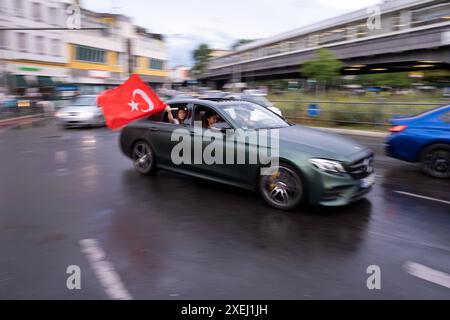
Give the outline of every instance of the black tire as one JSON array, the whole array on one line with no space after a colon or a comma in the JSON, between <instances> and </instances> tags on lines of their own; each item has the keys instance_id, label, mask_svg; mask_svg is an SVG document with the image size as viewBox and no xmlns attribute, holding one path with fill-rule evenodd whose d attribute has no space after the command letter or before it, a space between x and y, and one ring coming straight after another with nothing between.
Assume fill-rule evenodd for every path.
<instances>
[{"instance_id":1,"label":"black tire","mask_svg":"<svg viewBox=\"0 0 450 320\"><path fill-rule=\"evenodd\" d=\"M445 144L440 143L429 146L425 149L422 155L422 168L425 173L433 177L440 178L450 178L450 144Z\"/></svg>"},{"instance_id":2,"label":"black tire","mask_svg":"<svg viewBox=\"0 0 450 320\"><path fill-rule=\"evenodd\" d=\"M132 151L131 157L136 171L143 175L149 175L153 174L157 171L155 158L153 150L147 142L143 141L139 141L134 144Z\"/></svg>"},{"instance_id":3,"label":"black tire","mask_svg":"<svg viewBox=\"0 0 450 320\"><path fill-rule=\"evenodd\" d=\"M261 175L258 184L259 191L265 202L274 208L287 211L295 209L305 200L306 188L303 178L294 167L286 163L281 163L280 162L278 172L270 176Z\"/></svg>"}]
</instances>

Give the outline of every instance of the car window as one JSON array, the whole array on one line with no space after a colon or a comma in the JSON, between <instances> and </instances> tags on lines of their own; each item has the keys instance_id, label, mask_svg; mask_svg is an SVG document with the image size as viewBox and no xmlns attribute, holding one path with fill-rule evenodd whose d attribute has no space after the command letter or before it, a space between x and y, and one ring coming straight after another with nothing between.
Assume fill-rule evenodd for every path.
<instances>
[{"instance_id":1,"label":"car window","mask_svg":"<svg viewBox=\"0 0 450 320\"><path fill-rule=\"evenodd\" d=\"M97 102L97 98L94 96L95 97L87 96L81 96L76 98L71 102L70 106L93 106L97 105L96 100Z\"/></svg>"},{"instance_id":2,"label":"car window","mask_svg":"<svg viewBox=\"0 0 450 320\"><path fill-rule=\"evenodd\" d=\"M184 121L184 125L190 125L191 123L192 110L189 108L187 103L178 103L176 104L170 104L172 114L174 119L177 119L177 117L179 109L185 109L186 111L186 116ZM169 122L168 113L166 112L165 111L163 117L162 122L170 123Z\"/></svg>"},{"instance_id":3,"label":"car window","mask_svg":"<svg viewBox=\"0 0 450 320\"><path fill-rule=\"evenodd\" d=\"M289 127L289 124L281 118L272 112L261 106L257 104L251 103L237 103L235 104L231 104L223 107L224 112L230 117L237 126L239 128L247 130L248 129L269 129L285 127Z\"/></svg>"},{"instance_id":4,"label":"car window","mask_svg":"<svg viewBox=\"0 0 450 320\"><path fill-rule=\"evenodd\" d=\"M203 128L208 128L208 117L213 116L217 119L217 123L222 122L226 122L215 110L209 107L197 104L195 105L194 106L194 120L196 125L200 123Z\"/></svg>"}]
</instances>

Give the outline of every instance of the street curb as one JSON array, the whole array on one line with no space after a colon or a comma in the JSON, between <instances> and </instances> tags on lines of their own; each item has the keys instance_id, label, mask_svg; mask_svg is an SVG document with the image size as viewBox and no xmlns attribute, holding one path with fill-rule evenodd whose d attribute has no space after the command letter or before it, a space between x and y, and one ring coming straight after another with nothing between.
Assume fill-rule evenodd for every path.
<instances>
[{"instance_id":1,"label":"street curb","mask_svg":"<svg viewBox=\"0 0 450 320\"><path fill-rule=\"evenodd\" d=\"M389 133L370 131L365 130L345 129L336 128L318 127L312 127L310 128L315 128L321 130L328 131L336 133L351 135L362 136L371 137L382 138L386 138L389 134Z\"/></svg>"},{"instance_id":2,"label":"street curb","mask_svg":"<svg viewBox=\"0 0 450 320\"><path fill-rule=\"evenodd\" d=\"M12 124L16 124L13 122L23 120L40 117L40 116L44 115L42 112L42 114L38 114L32 115L22 116L11 118L4 119L0 120L0 125L7 125L11 122Z\"/></svg>"}]
</instances>

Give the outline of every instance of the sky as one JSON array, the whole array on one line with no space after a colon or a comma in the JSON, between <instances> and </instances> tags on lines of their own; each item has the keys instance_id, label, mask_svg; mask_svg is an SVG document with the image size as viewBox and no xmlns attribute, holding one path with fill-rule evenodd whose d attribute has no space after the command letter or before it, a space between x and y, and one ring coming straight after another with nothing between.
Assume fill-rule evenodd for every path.
<instances>
[{"instance_id":1,"label":"sky","mask_svg":"<svg viewBox=\"0 0 450 320\"><path fill-rule=\"evenodd\" d=\"M82 0L82 6L90 10L123 14L132 18L134 23L146 28L150 32L163 34L166 38L169 54L169 62L170 66L185 65L189 66L193 65L192 52L200 43L206 43L214 49L228 49L238 39L261 39L301 27L349 12L379 4L383 0L237 0L93 0Z\"/></svg>"}]
</instances>

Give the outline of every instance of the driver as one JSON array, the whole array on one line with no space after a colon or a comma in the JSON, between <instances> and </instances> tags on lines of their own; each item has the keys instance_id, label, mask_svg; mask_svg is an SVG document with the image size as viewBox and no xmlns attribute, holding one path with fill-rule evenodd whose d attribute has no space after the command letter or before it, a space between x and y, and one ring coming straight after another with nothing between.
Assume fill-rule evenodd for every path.
<instances>
[{"instance_id":1,"label":"driver","mask_svg":"<svg viewBox=\"0 0 450 320\"><path fill-rule=\"evenodd\" d=\"M219 118L218 114L212 111L208 110L207 109L204 116L202 126L203 124L203 128L210 129L211 129L214 124L218 122Z\"/></svg>"},{"instance_id":2,"label":"driver","mask_svg":"<svg viewBox=\"0 0 450 320\"><path fill-rule=\"evenodd\" d=\"M168 114L168 118L170 123L175 124L184 124L185 119L186 121L187 111L185 107L179 107L176 116L176 118L174 118L170 106L167 106L165 110Z\"/></svg>"}]
</instances>

